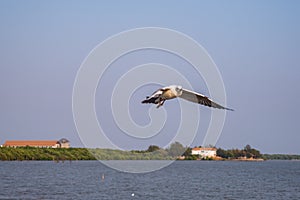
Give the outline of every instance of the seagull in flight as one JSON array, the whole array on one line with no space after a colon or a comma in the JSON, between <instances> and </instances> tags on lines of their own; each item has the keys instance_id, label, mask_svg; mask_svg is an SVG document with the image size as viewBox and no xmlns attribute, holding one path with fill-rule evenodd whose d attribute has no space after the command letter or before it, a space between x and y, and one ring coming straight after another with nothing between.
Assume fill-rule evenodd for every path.
<instances>
[{"instance_id":1,"label":"seagull in flight","mask_svg":"<svg viewBox=\"0 0 300 200\"><path fill-rule=\"evenodd\" d=\"M146 99L141 102L142 103L150 103L157 104L157 108L158 108L163 105L165 101L179 97L192 102L215 108L228 110L233 111L233 109L224 107L213 101L209 98L199 93L185 89L182 88L182 86L174 85L169 85L171 86L164 87L157 90L150 96L147 96Z\"/></svg>"}]
</instances>

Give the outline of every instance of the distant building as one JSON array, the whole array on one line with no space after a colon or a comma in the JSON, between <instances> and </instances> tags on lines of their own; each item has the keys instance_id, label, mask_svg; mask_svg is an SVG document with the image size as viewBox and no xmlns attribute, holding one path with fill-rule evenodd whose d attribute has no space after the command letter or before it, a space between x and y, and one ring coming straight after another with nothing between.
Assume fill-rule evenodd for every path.
<instances>
[{"instance_id":1,"label":"distant building","mask_svg":"<svg viewBox=\"0 0 300 200\"><path fill-rule=\"evenodd\" d=\"M69 148L70 146L70 144L68 140L63 138L64 139L58 140L60 141L54 140L12 140L6 141L3 145L3 147L29 147L48 148Z\"/></svg>"},{"instance_id":2,"label":"distant building","mask_svg":"<svg viewBox=\"0 0 300 200\"><path fill-rule=\"evenodd\" d=\"M60 147L63 148L70 148L70 144L69 140L68 140L64 138L60 139L58 142L60 143Z\"/></svg>"},{"instance_id":3,"label":"distant building","mask_svg":"<svg viewBox=\"0 0 300 200\"><path fill-rule=\"evenodd\" d=\"M191 152L192 155L198 155L204 158L210 157L214 158L212 157L216 157L216 153L217 149L215 148L193 148Z\"/></svg>"}]
</instances>

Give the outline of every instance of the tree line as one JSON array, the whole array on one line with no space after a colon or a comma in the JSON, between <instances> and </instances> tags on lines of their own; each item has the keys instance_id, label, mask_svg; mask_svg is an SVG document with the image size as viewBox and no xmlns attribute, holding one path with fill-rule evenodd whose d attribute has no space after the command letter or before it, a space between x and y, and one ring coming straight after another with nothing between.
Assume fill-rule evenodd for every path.
<instances>
[{"instance_id":1,"label":"tree line","mask_svg":"<svg viewBox=\"0 0 300 200\"><path fill-rule=\"evenodd\" d=\"M296 155L284 154L263 154L263 158L267 160L300 160L300 155Z\"/></svg>"},{"instance_id":2,"label":"tree line","mask_svg":"<svg viewBox=\"0 0 300 200\"><path fill-rule=\"evenodd\" d=\"M225 150L221 148L218 148L217 151L217 156L222 157L220 158L231 159L246 158L250 158L259 159L263 158L263 155L261 154L259 150L253 148L249 145L247 145L242 149L235 149Z\"/></svg>"},{"instance_id":3,"label":"tree line","mask_svg":"<svg viewBox=\"0 0 300 200\"><path fill-rule=\"evenodd\" d=\"M156 145L151 145L145 150L137 150L127 151L108 149L103 149L71 148L67 149L63 148L45 148L23 147L19 147L15 148L11 147L0 147L0 160L4 161L7 160L52 160L56 161L65 160L136 160L164 160L177 159L180 157L186 160L207 159L213 159L211 158L200 158L196 155L191 155L192 148L184 146L178 142L174 142L167 148L161 148ZM217 156L223 159L237 159L242 157L247 158L274 160L274 159L283 160L300 159L300 155L270 154L261 154L259 150L253 148L249 145L247 145L242 149L233 149L225 150L221 148L217 148Z\"/></svg>"},{"instance_id":4,"label":"tree line","mask_svg":"<svg viewBox=\"0 0 300 200\"><path fill-rule=\"evenodd\" d=\"M15 148L11 147L1 147L0 150L0 160L5 161L20 160L75 160L95 160L95 159L92 155L88 150L89 149L81 148L71 148L67 149L63 148L46 148L24 147L19 147Z\"/></svg>"},{"instance_id":5,"label":"tree line","mask_svg":"<svg viewBox=\"0 0 300 200\"><path fill-rule=\"evenodd\" d=\"M147 150L140 150L126 151L110 149L103 149L95 148L97 149L77 148L46 148L24 147L0 147L0 160L5 161L20 160L52 160L56 161L65 160L122 160L168 160L175 159L183 153L185 149L180 143L176 142L165 149L159 147L155 145L150 145Z\"/></svg>"}]
</instances>

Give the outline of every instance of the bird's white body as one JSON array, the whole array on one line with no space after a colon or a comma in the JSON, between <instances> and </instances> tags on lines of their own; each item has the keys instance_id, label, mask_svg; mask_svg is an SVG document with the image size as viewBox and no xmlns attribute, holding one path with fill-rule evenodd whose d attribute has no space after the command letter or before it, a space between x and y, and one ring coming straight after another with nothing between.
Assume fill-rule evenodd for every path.
<instances>
[{"instance_id":1,"label":"bird's white body","mask_svg":"<svg viewBox=\"0 0 300 200\"><path fill-rule=\"evenodd\" d=\"M232 110L232 109L224 107L216 103L207 97L201 94L185 89L182 88L182 86L174 85L169 85L171 86L164 87L157 90L150 96L141 102L144 103L149 103L158 104L157 107L158 108L163 105L166 100L168 100L179 97L189 101L207 106L221 109Z\"/></svg>"}]
</instances>

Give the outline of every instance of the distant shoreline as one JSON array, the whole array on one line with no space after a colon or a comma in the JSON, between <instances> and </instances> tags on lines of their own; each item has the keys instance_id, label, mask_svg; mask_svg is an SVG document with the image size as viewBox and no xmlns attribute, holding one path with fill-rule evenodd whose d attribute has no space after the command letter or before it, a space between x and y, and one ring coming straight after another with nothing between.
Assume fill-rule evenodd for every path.
<instances>
[{"instance_id":1,"label":"distant shoreline","mask_svg":"<svg viewBox=\"0 0 300 200\"><path fill-rule=\"evenodd\" d=\"M53 161L57 162L62 161L93 160L181 160L176 156L171 156L164 150L159 149L159 150L151 152L143 151L126 151L107 149L98 149L76 148L44 148L22 147L14 148L4 147L0 147L0 160L3 161L28 161L32 160L37 161ZM180 157L184 160L205 160L224 161L228 161L257 162L267 160L300 160L300 155L274 154L262 154L262 158L249 158L245 157L235 158L226 158L218 157L205 159L201 159L196 157Z\"/></svg>"}]
</instances>

